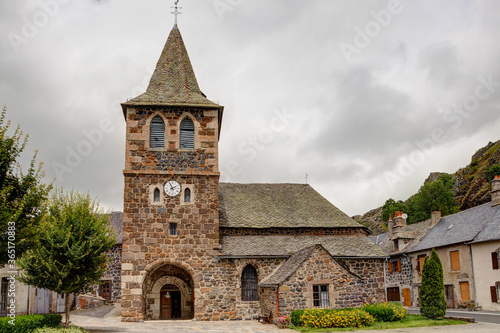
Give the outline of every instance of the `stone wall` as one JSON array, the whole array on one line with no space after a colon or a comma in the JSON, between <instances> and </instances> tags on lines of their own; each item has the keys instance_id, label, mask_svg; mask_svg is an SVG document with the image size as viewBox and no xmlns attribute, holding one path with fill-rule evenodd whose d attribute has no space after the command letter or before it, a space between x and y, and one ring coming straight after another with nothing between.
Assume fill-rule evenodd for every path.
<instances>
[{"instance_id":1,"label":"stone wall","mask_svg":"<svg viewBox=\"0 0 500 333\"><path fill-rule=\"evenodd\" d=\"M385 271L386 277L386 288L391 288L398 287L400 292L400 300L402 304L404 303L403 294L403 289L410 289L411 292L412 284L412 265L409 259L405 265L403 260L403 256L394 256L387 262ZM392 273L389 272L388 264L400 260L401 270L402 271L398 272L392 271ZM414 303L413 294L412 296L412 304Z\"/></svg>"},{"instance_id":2,"label":"stone wall","mask_svg":"<svg viewBox=\"0 0 500 333\"><path fill-rule=\"evenodd\" d=\"M302 265L299 269L288 278L279 288L279 315L290 315L291 311L298 309L313 308L313 285L328 285L329 297L329 308L340 308L361 306L365 303L382 302L384 297L383 259L357 259L337 260L332 258L325 249L317 249Z\"/></svg>"},{"instance_id":3,"label":"stone wall","mask_svg":"<svg viewBox=\"0 0 500 333\"><path fill-rule=\"evenodd\" d=\"M121 296L121 273L122 251L122 244L117 244L112 248L108 254L109 259L110 257L110 262L107 267L103 280L107 280L111 281L111 295L110 299L115 301L116 300L120 300Z\"/></svg>"}]
</instances>

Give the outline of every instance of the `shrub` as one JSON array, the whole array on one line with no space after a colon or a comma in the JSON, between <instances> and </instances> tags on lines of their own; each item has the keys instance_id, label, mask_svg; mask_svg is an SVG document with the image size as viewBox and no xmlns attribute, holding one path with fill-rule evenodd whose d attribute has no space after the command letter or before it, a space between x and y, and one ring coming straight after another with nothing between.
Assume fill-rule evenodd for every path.
<instances>
[{"instance_id":1,"label":"shrub","mask_svg":"<svg viewBox=\"0 0 500 333\"><path fill-rule=\"evenodd\" d=\"M359 308L354 309L306 309L301 317L304 327L315 328L351 327L371 326L375 322L375 318L367 312Z\"/></svg>"},{"instance_id":2,"label":"shrub","mask_svg":"<svg viewBox=\"0 0 500 333\"><path fill-rule=\"evenodd\" d=\"M291 318L291 323L295 326L304 326L304 323L301 318L305 310L293 310L290 316Z\"/></svg>"},{"instance_id":3,"label":"shrub","mask_svg":"<svg viewBox=\"0 0 500 333\"><path fill-rule=\"evenodd\" d=\"M365 304L363 308L366 311L371 315L379 322L385 322L398 321L402 319L406 315L407 311L400 303L396 302L384 302L386 303Z\"/></svg>"},{"instance_id":4,"label":"shrub","mask_svg":"<svg viewBox=\"0 0 500 333\"><path fill-rule=\"evenodd\" d=\"M420 313L428 318L433 319L443 317L446 312L446 307L445 290L443 280L443 270L441 262L437 254L433 248L432 251L431 256L429 260L425 260L422 272L422 278L420 294L421 303L420 304Z\"/></svg>"},{"instance_id":5,"label":"shrub","mask_svg":"<svg viewBox=\"0 0 500 333\"><path fill-rule=\"evenodd\" d=\"M12 318L8 317L0 318L0 332L5 333L29 333L34 331L35 329L45 327L55 327L59 326L62 320L62 316L57 314L47 314L41 315L33 314L31 315L23 315L15 317L15 325L9 324Z\"/></svg>"}]
</instances>

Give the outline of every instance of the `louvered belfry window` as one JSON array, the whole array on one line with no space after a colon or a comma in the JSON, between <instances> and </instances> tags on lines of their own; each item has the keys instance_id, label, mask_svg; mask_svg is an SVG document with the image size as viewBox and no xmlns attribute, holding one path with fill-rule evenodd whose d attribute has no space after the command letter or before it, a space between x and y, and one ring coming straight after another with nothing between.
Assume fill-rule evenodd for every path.
<instances>
[{"instance_id":1,"label":"louvered belfry window","mask_svg":"<svg viewBox=\"0 0 500 333\"><path fill-rule=\"evenodd\" d=\"M180 129L180 149L194 149L194 125L190 118L186 118L181 122Z\"/></svg>"},{"instance_id":2,"label":"louvered belfry window","mask_svg":"<svg viewBox=\"0 0 500 333\"><path fill-rule=\"evenodd\" d=\"M257 273L255 268L251 265L247 265L244 269L242 273L242 279L241 283L242 291L242 301L258 301L258 286Z\"/></svg>"},{"instance_id":3,"label":"louvered belfry window","mask_svg":"<svg viewBox=\"0 0 500 333\"><path fill-rule=\"evenodd\" d=\"M165 128L163 120L159 116L155 116L152 120L151 122L150 129L150 148L164 148L165 130Z\"/></svg>"}]
</instances>

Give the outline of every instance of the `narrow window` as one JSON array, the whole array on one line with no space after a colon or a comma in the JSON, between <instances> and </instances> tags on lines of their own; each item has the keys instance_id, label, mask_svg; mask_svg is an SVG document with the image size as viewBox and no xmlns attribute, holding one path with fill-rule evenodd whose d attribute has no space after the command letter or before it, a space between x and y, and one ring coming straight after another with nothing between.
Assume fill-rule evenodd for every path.
<instances>
[{"instance_id":1,"label":"narrow window","mask_svg":"<svg viewBox=\"0 0 500 333\"><path fill-rule=\"evenodd\" d=\"M242 273L242 279L241 283L242 293L242 301L258 301L258 285L257 272L255 268L251 265L247 265L244 269Z\"/></svg>"},{"instance_id":2,"label":"narrow window","mask_svg":"<svg viewBox=\"0 0 500 333\"><path fill-rule=\"evenodd\" d=\"M180 129L180 149L194 149L194 125L190 118L186 118L181 122Z\"/></svg>"},{"instance_id":3,"label":"narrow window","mask_svg":"<svg viewBox=\"0 0 500 333\"><path fill-rule=\"evenodd\" d=\"M157 188L155 188L154 191L154 202L156 203L160 202L160 190Z\"/></svg>"},{"instance_id":4,"label":"narrow window","mask_svg":"<svg viewBox=\"0 0 500 333\"><path fill-rule=\"evenodd\" d=\"M395 250L399 250L399 245L398 247L399 243L398 245L398 240L394 240L394 248Z\"/></svg>"},{"instance_id":5,"label":"narrow window","mask_svg":"<svg viewBox=\"0 0 500 333\"><path fill-rule=\"evenodd\" d=\"M169 227L170 235L173 236L177 235L177 223L170 223Z\"/></svg>"},{"instance_id":6,"label":"narrow window","mask_svg":"<svg viewBox=\"0 0 500 333\"><path fill-rule=\"evenodd\" d=\"M498 302L498 299L497 290L496 286L490 286L491 300L493 302Z\"/></svg>"},{"instance_id":7,"label":"narrow window","mask_svg":"<svg viewBox=\"0 0 500 333\"><path fill-rule=\"evenodd\" d=\"M450 251L451 269L453 271L461 270L460 269L460 264L459 255L459 251L452 251L451 253Z\"/></svg>"},{"instance_id":8,"label":"narrow window","mask_svg":"<svg viewBox=\"0 0 500 333\"><path fill-rule=\"evenodd\" d=\"M327 308L329 308L329 298L328 285L314 285L313 288L313 301L314 307Z\"/></svg>"},{"instance_id":9,"label":"narrow window","mask_svg":"<svg viewBox=\"0 0 500 333\"><path fill-rule=\"evenodd\" d=\"M491 253L492 261L492 268L495 270L499 269L498 256L498 252L493 252Z\"/></svg>"},{"instance_id":10,"label":"narrow window","mask_svg":"<svg viewBox=\"0 0 500 333\"><path fill-rule=\"evenodd\" d=\"M191 202L191 190L188 188L186 188L184 192L184 202L187 203Z\"/></svg>"},{"instance_id":11,"label":"narrow window","mask_svg":"<svg viewBox=\"0 0 500 333\"><path fill-rule=\"evenodd\" d=\"M163 120L159 116L155 116L152 120L150 126L150 148L164 148L165 130L165 128Z\"/></svg>"},{"instance_id":12,"label":"narrow window","mask_svg":"<svg viewBox=\"0 0 500 333\"><path fill-rule=\"evenodd\" d=\"M470 299L469 287L469 283L467 282L460 282L461 297L462 301L469 301Z\"/></svg>"},{"instance_id":13,"label":"narrow window","mask_svg":"<svg viewBox=\"0 0 500 333\"><path fill-rule=\"evenodd\" d=\"M8 288L8 282L7 278L2 278L1 281L0 300L0 312L6 312L7 308L7 304Z\"/></svg>"}]
</instances>

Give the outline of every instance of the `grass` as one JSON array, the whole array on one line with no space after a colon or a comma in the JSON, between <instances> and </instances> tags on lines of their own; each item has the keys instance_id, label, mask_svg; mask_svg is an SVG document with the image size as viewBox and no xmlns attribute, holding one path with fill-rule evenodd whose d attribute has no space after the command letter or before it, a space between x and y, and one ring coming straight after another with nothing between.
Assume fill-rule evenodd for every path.
<instances>
[{"instance_id":1,"label":"grass","mask_svg":"<svg viewBox=\"0 0 500 333\"><path fill-rule=\"evenodd\" d=\"M462 321L447 319L429 319L423 316L407 314L401 321L391 322L377 322L372 326L357 328L332 328L318 329L299 327L289 327L301 332L329 332L344 331L367 330L376 330L386 329L407 328L419 327L438 326L444 326L453 325L466 324L466 322Z\"/></svg>"}]
</instances>

